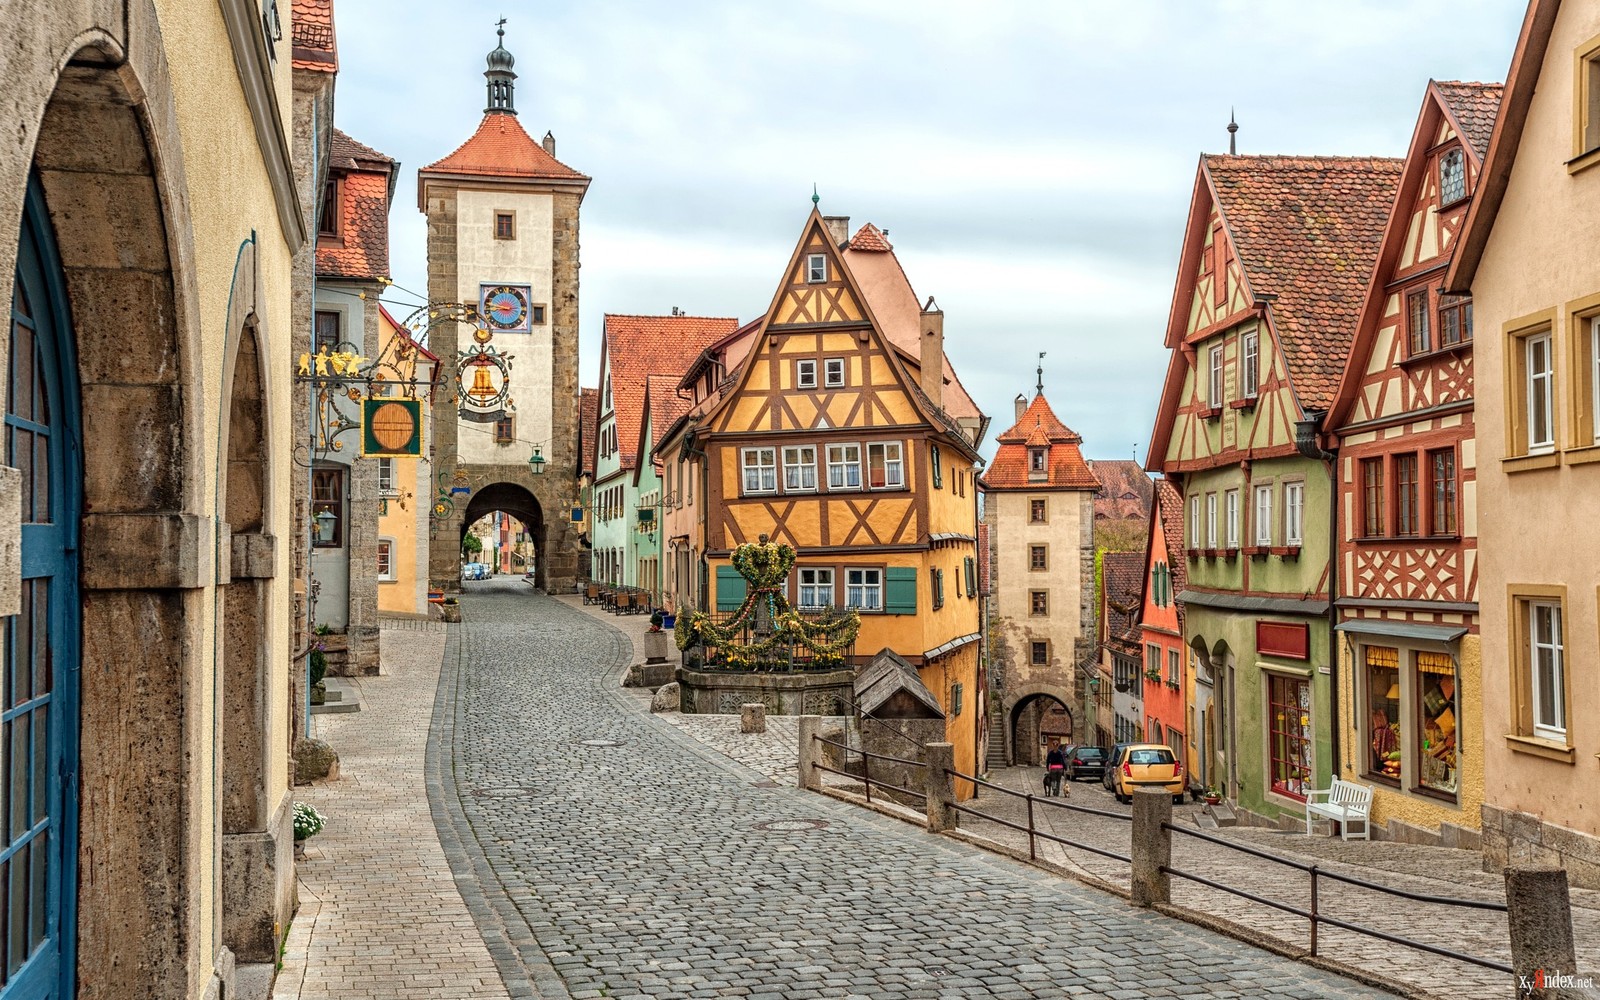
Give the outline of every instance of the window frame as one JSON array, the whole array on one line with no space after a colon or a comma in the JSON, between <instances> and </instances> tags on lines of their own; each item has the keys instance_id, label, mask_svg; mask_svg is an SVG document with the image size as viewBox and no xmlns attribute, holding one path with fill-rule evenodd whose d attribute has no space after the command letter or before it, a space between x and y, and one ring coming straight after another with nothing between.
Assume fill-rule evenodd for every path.
<instances>
[{"instance_id":1,"label":"window frame","mask_svg":"<svg viewBox=\"0 0 1600 1000\"><path fill-rule=\"evenodd\" d=\"M1473 301L1471 295L1458 295L1440 294L1438 298L1435 311L1438 322L1437 332L1438 348L1444 350L1471 343L1473 336L1472 332L1473 320ZM1448 340L1446 336L1447 330L1455 330L1455 335ZM1447 323L1445 318L1453 315L1453 322Z\"/></svg>"},{"instance_id":2,"label":"window frame","mask_svg":"<svg viewBox=\"0 0 1600 1000\"><path fill-rule=\"evenodd\" d=\"M1420 471L1417 453L1411 452L1400 452L1393 456L1394 472L1393 483L1395 518L1395 536L1410 538L1422 536L1421 510L1419 504Z\"/></svg>"},{"instance_id":3,"label":"window frame","mask_svg":"<svg viewBox=\"0 0 1600 1000\"><path fill-rule=\"evenodd\" d=\"M930 474L933 489L941 489L943 481L942 456L938 445L930 443L929 448Z\"/></svg>"},{"instance_id":4,"label":"window frame","mask_svg":"<svg viewBox=\"0 0 1600 1000\"><path fill-rule=\"evenodd\" d=\"M796 445L784 445L781 449L782 473L781 480L783 493L818 493L817 461L817 449L815 444L798 444ZM790 471L800 472L803 481L805 472L810 471L810 485L790 483ZM803 461L799 454L810 451L810 462ZM795 460L791 461L791 454L795 455Z\"/></svg>"},{"instance_id":5,"label":"window frame","mask_svg":"<svg viewBox=\"0 0 1600 1000\"><path fill-rule=\"evenodd\" d=\"M495 240L516 241L516 214L514 210L506 210L494 209L493 214L492 231ZM503 219L507 223L506 232L502 233L501 223Z\"/></svg>"},{"instance_id":6,"label":"window frame","mask_svg":"<svg viewBox=\"0 0 1600 1000\"><path fill-rule=\"evenodd\" d=\"M1533 738L1570 746L1570 719L1567 712L1566 693L1568 687L1565 668L1565 626L1562 601L1535 598L1525 601L1528 614L1527 631L1531 727ZM1551 641L1546 644L1551 654L1551 678L1554 688L1550 706L1554 715L1553 719L1541 721L1541 672L1538 660L1540 646L1537 617L1541 608L1551 611Z\"/></svg>"},{"instance_id":7,"label":"window frame","mask_svg":"<svg viewBox=\"0 0 1600 1000\"><path fill-rule=\"evenodd\" d=\"M1438 158L1438 169L1440 210L1449 207L1467 198L1467 168L1464 151L1460 145L1455 145L1441 152ZM1446 165L1454 163L1459 186L1452 196L1447 188L1451 181L1446 172Z\"/></svg>"},{"instance_id":8,"label":"window frame","mask_svg":"<svg viewBox=\"0 0 1600 1000\"><path fill-rule=\"evenodd\" d=\"M859 611L870 612L884 612L884 569L877 567L846 567L845 578L846 608L855 608ZM875 604L866 604L852 603L852 590L858 590L863 598L869 595L875 595ZM860 582L851 583L851 575L860 574ZM876 583L866 582L869 575L876 575Z\"/></svg>"},{"instance_id":9,"label":"window frame","mask_svg":"<svg viewBox=\"0 0 1600 1000\"><path fill-rule=\"evenodd\" d=\"M1030 666L1048 666L1050 661L1049 640L1030 639Z\"/></svg>"},{"instance_id":10,"label":"window frame","mask_svg":"<svg viewBox=\"0 0 1600 1000\"><path fill-rule=\"evenodd\" d=\"M312 534L312 548L338 549L343 547L347 512L348 490L347 466L335 464L314 466L313 471L310 506L313 520L324 509L330 510L336 517L332 539L325 541L320 538L320 533L314 530ZM319 481L323 483L331 482L335 488L333 497L318 499Z\"/></svg>"},{"instance_id":11,"label":"window frame","mask_svg":"<svg viewBox=\"0 0 1600 1000\"><path fill-rule=\"evenodd\" d=\"M847 383L847 372L846 359L842 357L823 358L823 388L838 388L845 387ZM835 378L835 366L837 366L837 378Z\"/></svg>"},{"instance_id":12,"label":"window frame","mask_svg":"<svg viewBox=\"0 0 1600 1000\"><path fill-rule=\"evenodd\" d=\"M935 567L929 572L933 606L934 610L942 609L945 602L943 572L941 568Z\"/></svg>"},{"instance_id":13,"label":"window frame","mask_svg":"<svg viewBox=\"0 0 1600 1000\"><path fill-rule=\"evenodd\" d=\"M1303 724L1298 733L1291 731L1287 723L1280 729L1274 729L1276 709L1282 708L1315 717L1314 690L1310 677L1266 672L1267 709L1263 721L1266 727L1264 748L1269 762L1266 777L1270 792L1303 802L1306 798L1305 791L1315 785L1316 765L1315 729ZM1280 764L1286 770L1303 771L1297 779L1286 774L1281 784L1278 777ZM1278 698L1281 686L1287 686L1294 694L1294 702ZM1302 707L1298 696L1303 685L1308 703ZM1275 737L1283 737L1285 754L1279 756L1280 747ZM1302 755L1294 756L1294 749L1299 749ZM1292 784L1299 781L1298 790Z\"/></svg>"},{"instance_id":14,"label":"window frame","mask_svg":"<svg viewBox=\"0 0 1600 1000\"><path fill-rule=\"evenodd\" d=\"M1224 345L1219 343L1211 347L1208 354L1208 391L1207 404L1214 409L1219 408L1223 405L1225 392L1224 383L1225 360Z\"/></svg>"},{"instance_id":15,"label":"window frame","mask_svg":"<svg viewBox=\"0 0 1600 1000\"><path fill-rule=\"evenodd\" d=\"M1029 475L1040 475L1048 473L1048 449L1037 447L1029 447Z\"/></svg>"},{"instance_id":16,"label":"window frame","mask_svg":"<svg viewBox=\"0 0 1600 1000\"><path fill-rule=\"evenodd\" d=\"M826 284L828 279L827 253L809 253L806 259L806 284Z\"/></svg>"},{"instance_id":17,"label":"window frame","mask_svg":"<svg viewBox=\"0 0 1600 1000\"><path fill-rule=\"evenodd\" d=\"M777 466L778 448L770 445L759 445L740 448L741 495L770 495L778 492L778 479ZM763 476L766 472L771 474L771 486L763 485ZM756 472L756 487L751 486L751 472ZM760 461L764 452L770 460L766 462ZM753 455L758 460L754 463L750 462Z\"/></svg>"},{"instance_id":18,"label":"window frame","mask_svg":"<svg viewBox=\"0 0 1600 1000\"><path fill-rule=\"evenodd\" d=\"M1434 536L1457 536L1459 532L1459 465L1454 446L1428 450L1429 502L1429 533ZM1439 477L1439 460L1443 458L1448 458L1450 475L1446 479ZM1441 500L1447 503L1441 518ZM1441 485L1448 482L1448 488L1441 491ZM1447 497L1441 497L1442 491Z\"/></svg>"},{"instance_id":19,"label":"window frame","mask_svg":"<svg viewBox=\"0 0 1600 1000\"><path fill-rule=\"evenodd\" d=\"M1405 293L1406 341L1408 357L1416 357L1430 353L1433 349L1433 339L1431 325L1431 301L1428 287L1409 290Z\"/></svg>"},{"instance_id":20,"label":"window frame","mask_svg":"<svg viewBox=\"0 0 1600 1000\"><path fill-rule=\"evenodd\" d=\"M1190 510L1190 547L1195 549L1202 548L1201 541L1203 537L1202 506L1201 493L1190 494L1189 500Z\"/></svg>"},{"instance_id":21,"label":"window frame","mask_svg":"<svg viewBox=\"0 0 1600 1000\"><path fill-rule=\"evenodd\" d=\"M394 563L394 557L395 539L388 536L380 536L377 540L377 579L381 582L395 582L397 578Z\"/></svg>"},{"instance_id":22,"label":"window frame","mask_svg":"<svg viewBox=\"0 0 1600 1000\"><path fill-rule=\"evenodd\" d=\"M1030 543L1028 547L1029 571L1034 572L1048 571L1048 545L1039 543Z\"/></svg>"},{"instance_id":23,"label":"window frame","mask_svg":"<svg viewBox=\"0 0 1600 1000\"><path fill-rule=\"evenodd\" d=\"M1239 549L1240 537L1240 491L1236 488L1227 490L1224 494L1225 526L1225 541L1224 548L1229 549Z\"/></svg>"},{"instance_id":24,"label":"window frame","mask_svg":"<svg viewBox=\"0 0 1600 1000\"><path fill-rule=\"evenodd\" d=\"M1218 546L1218 504L1217 493L1213 491L1206 494L1206 531L1205 535L1206 543L1205 548L1215 550Z\"/></svg>"},{"instance_id":25,"label":"window frame","mask_svg":"<svg viewBox=\"0 0 1600 1000\"><path fill-rule=\"evenodd\" d=\"M1273 494L1274 490L1272 484L1258 485L1254 487L1253 517L1254 525L1254 544L1258 547L1272 547L1272 518Z\"/></svg>"},{"instance_id":26,"label":"window frame","mask_svg":"<svg viewBox=\"0 0 1600 1000\"><path fill-rule=\"evenodd\" d=\"M394 458L381 456L377 460L377 487L381 496L389 497L398 495L399 491L395 485L395 473Z\"/></svg>"},{"instance_id":27,"label":"window frame","mask_svg":"<svg viewBox=\"0 0 1600 1000\"><path fill-rule=\"evenodd\" d=\"M1384 460L1382 456L1363 458L1360 463L1362 503L1362 538L1383 538L1387 529L1384 499Z\"/></svg>"},{"instance_id":28,"label":"window frame","mask_svg":"<svg viewBox=\"0 0 1600 1000\"><path fill-rule=\"evenodd\" d=\"M1029 497L1029 524L1049 524L1047 498Z\"/></svg>"},{"instance_id":29,"label":"window frame","mask_svg":"<svg viewBox=\"0 0 1600 1000\"><path fill-rule=\"evenodd\" d=\"M814 389L818 387L818 361L814 357L795 360L795 383L797 389Z\"/></svg>"},{"instance_id":30,"label":"window frame","mask_svg":"<svg viewBox=\"0 0 1600 1000\"><path fill-rule=\"evenodd\" d=\"M1029 617L1049 617L1049 589L1034 588L1029 590Z\"/></svg>"},{"instance_id":31,"label":"window frame","mask_svg":"<svg viewBox=\"0 0 1600 1000\"><path fill-rule=\"evenodd\" d=\"M827 471L827 491L858 491L864 489L862 470L862 449L860 443L850 442L827 443L825 452ZM855 484L849 484L849 475L841 475L841 481L836 484L834 473L836 468L844 472L854 468ZM855 460L843 459L836 462L834 458L835 449L844 452L854 448Z\"/></svg>"},{"instance_id":32,"label":"window frame","mask_svg":"<svg viewBox=\"0 0 1600 1000\"><path fill-rule=\"evenodd\" d=\"M322 347L326 347L330 354L336 351L343 340L343 313L338 310L314 310L313 336L311 351L313 355L318 354ZM323 336L323 324L330 319L334 334L334 338L331 342Z\"/></svg>"},{"instance_id":33,"label":"window frame","mask_svg":"<svg viewBox=\"0 0 1600 1000\"><path fill-rule=\"evenodd\" d=\"M796 568L796 606L803 610L815 610L837 606L838 593L836 587L837 578L834 567L805 566ZM808 603L806 599L809 590L813 598L824 592L824 587L828 596L826 604ZM811 582L807 583L805 578L806 574L811 574ZM826 582L821 579L825 574Z\"/></svg>"},{"instance_id":34,"label":"window frame","mask_svg":"<svg viewBox=\"0 0 1600 1000\"><path fill-rule=\"evenodd\" d=\"M1522 382L1524 387L1525 455L1550 455L1555 449L1555 362L1553 330L1545 329L1523 337L1523 359ZM1535 345L1542 345L1546 366L1540 373L1534 370ZM1535 389L1543 381L1543 412L1536 415ZM1546 435L1540 439L1535 438L1536 416L1543 416Z\"/></svg>"},{"instance_id":35,"label":"window frame","mask_svg":"<svg viewBox=\"0 0 1600 1000\"><path fill-rule=\"evenodd\" d=\"M1258 330L1249 330L1241 336L1241 357L1240 372L1241 398L1248 400L1256 399L1259 395L1259 347L1260 339Z\"/></svg>"},{"instance_id":36,"label":"window frame","mask_svg":"<svg viewBox=\"0 0 1600 1000\"><path fill-rule=\"evenodd\" d=\"M512 444L516 440L514 415L506 415L495 419L494 424L494 442L499 445Z\"/></svg>"},{"instance_id":37,"label":"window frame","mask_svg":"<svg viewBox=\"0 0 1600 1000\"><path fill-rule=\"evenodd\" d=\"M874 491L902 490L906 488L905 461L905 446L903 441L877 441L867 443L865 449L867 490ZM883 484L872 484L873 463L872 458L875 450L881 452L884 480ZM894 450L896 456L892 461L889 457L889 449ZM891 479L890 474L891 467L895 470L895 478Z\"/></svg>"},{"instance_id":38,"label":"window frame","mask_svg":"<svg viewBox=\"0 0 1600 1000\"><path fill-rule=\"evenodd\" d=\"M1283 482L1284 498L1284 545L1292 547L1298 547L1304 544L1304 506L1305 484L1303 479Z\"/></svg>"},{"instance_id":39,"label":"window frame","mask_svg":"<svg viewBox=\"0 0 1600 1000\"><path fill-rule=\"evenodd\" d=\"M329 176L325 182L322 193L322 201L318 208L317 231L316 235L319 241L326 239L342 245L344 236L343 201L344 178L340 176ZM324 224L331 218L333 228L325 228Z\"/></svg>"}]
</instances>

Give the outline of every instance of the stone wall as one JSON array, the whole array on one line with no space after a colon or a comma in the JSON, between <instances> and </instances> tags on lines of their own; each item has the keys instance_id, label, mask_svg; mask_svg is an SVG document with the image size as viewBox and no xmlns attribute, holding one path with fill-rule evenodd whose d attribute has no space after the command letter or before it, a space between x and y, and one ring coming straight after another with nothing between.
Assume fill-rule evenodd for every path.
<instances>
[{"instance_id":1,"label":"stone wall","mask_svg":"<svg viewBox=\"0 0 1600 1000\"><path fill-rule=\"evenodd\" d=\"M1481 809L1481 830L1484 871L1501 872L1508 866L1558 866L1566 869L1570 885L1581 888L1600 889L1600 837L1544 822L1535 814L1509 810L1486 804Z\"/></svg>"},{"instance_id":2,"label":"stone wall","mask_svg":"<svg viewBox=\"0 0 1600 1000\"><path fill-rule=\"evenodd\" d=\"M797 716L802 715L836 716L853 714L855 670L849 669L821 672L788 674L697 671L679 667L676 674L680 687L681 711L686 714L738 714L741 704L763 703L769 715Z\"/></svg>"}]
</instances>

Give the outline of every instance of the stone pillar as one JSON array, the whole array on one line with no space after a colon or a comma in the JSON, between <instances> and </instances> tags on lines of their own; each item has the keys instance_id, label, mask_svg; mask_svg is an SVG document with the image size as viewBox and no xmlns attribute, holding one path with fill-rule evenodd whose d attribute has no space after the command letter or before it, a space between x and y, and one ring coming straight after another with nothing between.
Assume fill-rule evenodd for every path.
<instances>
[{"instance_id":1,"label":"stone pillar","mask_svg":"<svg viewBox=\"0 0 1600 1000\"><path fill-rule=\"evenodd\" d=\"M765 714L766 709L764 703L748 703L741 705L741 717L740 732L744 734L765 733L767 730Z\"/></svg>"},{"instance_id":2,"label":"stone pillar","mask_svg":"<svg viewBox=\"0 0 1600 1000\"><path fill-rule=\"evenodd\" d=\"M954 768L953 744L946 742L934 742L924 745L923 754L928 832L941 833L953 829L958 825L957 814L952 806L955 800L952 772Z\"/></svg>"},{"instance_id":3,"label":"stone pillar","mask_svg":"<svg viewBox=\"0 0 1600 1000\"><path fill-rule=\"evenodd\" d=\"M1519 998L1561 997L1561 990L1535 985L1528 989L1522 989L1522 983L1535 983L1537 975L1570 974L1577 972L1567 872L1559 867L1508 867L1505 871L1506 897L1513 970L1517 981L1512 995Z\"/></svg>"},{"instance_id":4,"label":"stone pillar","mask_svg":"<svg viewBox=\"0 0 1600 1000\"><path fill-rule=\"evenodd\" d=\"M1171 832L1162 826L1169 823L1172 815L1172 798L1165 788L1138 788L1133 795L1131 854L1131 894L1134 905L1148 907L1154 904L1170 902L1170 876L1160 869L1171 862Z\"/></svg>"},{"instance_id":5,"label":"stone pillar","mask_svg":"<svg viewBox=\"0 0 1600 1000\"><path fill-rule=\"evenodd\" d=\"M817 739L821 730L821 717L812 715L807 715L799 717L798 760L797 788L811 790L819 790L821 786L821 772L814 767L822 758L822 747Z\"/></svg>"}]
</instances>

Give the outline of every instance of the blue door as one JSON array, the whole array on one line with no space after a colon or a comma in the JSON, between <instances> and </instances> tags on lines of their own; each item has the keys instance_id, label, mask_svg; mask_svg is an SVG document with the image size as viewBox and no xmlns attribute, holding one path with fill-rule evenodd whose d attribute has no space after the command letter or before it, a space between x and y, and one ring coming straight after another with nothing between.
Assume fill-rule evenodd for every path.
<instances>
[{"instance_id":1,"label":"blue door","mask_svg":"<svg viewBox=\"0 0 1600 1000\"><path fill-rule=\"evenodd\" d=\"M77 701L80 626L76 551L81 482L77 432L78 413L76 369L61 272L37 179L29 185L19 246L11 310L8 396L5 423L5 464L21 471L22 551L21 613L4 619L4 659L0 687L0 842L0 1000L70 997L73 966L76 831Z\"/></svg>"}]
</instances>

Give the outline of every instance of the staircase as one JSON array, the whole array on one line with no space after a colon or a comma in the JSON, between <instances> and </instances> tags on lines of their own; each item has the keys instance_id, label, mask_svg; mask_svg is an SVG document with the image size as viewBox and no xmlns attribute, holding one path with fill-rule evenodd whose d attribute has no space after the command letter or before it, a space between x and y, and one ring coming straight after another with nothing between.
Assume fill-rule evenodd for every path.
<instances>
[{"instance_id":1,"label":"staircase","mask_svg":"<svg viewBox=\"0 0 1600 1000\"><path fill-rule=\"evenodd\" d=\"M1003 712L996 707L991 709L985 770L991 772L1005 767L1007 763L1005 756L1005 722Z\"/></svg>"}]
</instances>

